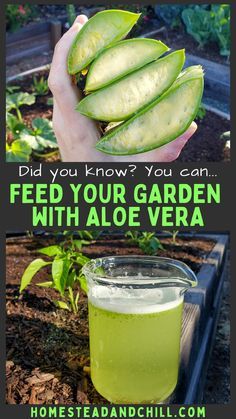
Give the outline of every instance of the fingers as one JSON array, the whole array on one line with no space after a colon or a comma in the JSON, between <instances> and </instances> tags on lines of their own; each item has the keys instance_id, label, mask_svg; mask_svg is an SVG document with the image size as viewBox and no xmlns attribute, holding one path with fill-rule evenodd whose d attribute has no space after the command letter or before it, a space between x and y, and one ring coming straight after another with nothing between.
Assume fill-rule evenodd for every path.
<instances>
[{"instance_id":1,"label":"fingers","mask_svg":"<svg viewBox=\"0 0 236 419\"><path fill-rule=\"evenodd\" d=\"M141 154L136 157L136 161L151 162L170 162L176 160L180 154L183 148L195 132L197 128L197 124L193 121L192 123L185 133L180 136L175 140L161 147L149 152Z\"/></svg>"},{"instance_id":2,"label":"fingers","mask_svg":"<svg viewBox=\"0 0 236 419\"><path fill-rule=\"evenodd\" d=\"M170 162L176 160L179 156L182 150L188 141L192 136L196 130L198 125L194 122L192 122L192 123L185 133L184 133L175 140L171 142L157 150L156 158L158 162Z\"/></svg>"},{"instance_id":3,"label":"fingers","mask_svg":"<svg viewBox=\"0 0 236 419\"><path fill-rule=\"evenodd\" d=\"M67 69L67 58L70 47L75 37L85 23L87 22L88 18L84 15L79 15L69 30L65 33L57 44L55 48L48 81L48 85L54 96L59 106L64 108L69 106L69 108L74 108L80 96L80 93L76 86L73 84L72 79L69 75Z\"/></svg>"}]
</instances>

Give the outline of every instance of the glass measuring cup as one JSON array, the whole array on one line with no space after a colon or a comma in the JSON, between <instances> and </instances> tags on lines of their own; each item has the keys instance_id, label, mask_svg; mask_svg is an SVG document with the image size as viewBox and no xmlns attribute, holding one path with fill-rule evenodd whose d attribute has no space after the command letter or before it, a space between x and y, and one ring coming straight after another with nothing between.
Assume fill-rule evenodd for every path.
<instances>
[{"instance_id":1,"label":"glass measuring cup","mask_svg":"<svg viewBox=\"0 0 236 419\"><path fill-rule=\"evenodd\" d=\"M116 256L95 259L87 263L83 269L88 285L91 376L94 386L100 394L112 403L159 403L165 401L171 394L176 386L178 378L180 344L183 300L185 291L197 284L196 276L184 263L167 258L144 256Z\"/></svg>"}]
</instances>

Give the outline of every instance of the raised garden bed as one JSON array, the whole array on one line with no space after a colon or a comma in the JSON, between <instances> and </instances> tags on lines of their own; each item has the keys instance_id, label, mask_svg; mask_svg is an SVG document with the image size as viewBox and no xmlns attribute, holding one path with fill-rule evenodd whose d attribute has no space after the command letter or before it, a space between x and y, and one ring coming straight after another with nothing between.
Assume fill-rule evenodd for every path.
<instances>
[{"instance_id":1,"label":"raised garden bed","mask_svg":"<svg viewBox=\"0 0 236 419\"><path fill-rule=\"evenodd\" d=\"M37 249L49 243L55 243L55 238L34 237L7 238L6 254L7 258L6 275L7 315L6 327L7 349L7 388L6 399L8 404L29 403L36 404L53 403L69 404L98 403L104 404L109 403L97 393L92 384L88 373L89 359L88 324L87 319L87 297L81 292L78 315L56 309L53 303L56 292L51 289L47 291L32 284L19 299L19 283L23 272L28 264L37 254ZM186 294L182 334L181 366L179 383L172 402L181 403L201 402L206 372L216 327L225 272L226 260L227 235L215 235L202 237L194 236L179 236L175 245L169 238L160 238L165 249L157 254L181 260L188 264L198 276L199 286ZM107 255L142 254L139 248L128 245L124 238L116 234L103 236L94 243L83 248L83 253L91 258ZM45 281L48 277L45 270L37 274L37 280Z\"/></svg>"},{"instance_id":2,"label":"raised garden bed","mask_svg":"<svg viewBox=\"0 0 236 419\"><path fill-rule=\"evenodd\" d=\"M27 24L15 33L7 33L7 64L12 64L28 56L37 55L39 51L47 54L53 46L52 39L52 33L53 29L51 23L56 21L61 23L61 33L63 30L63 26L67 21L66 6L54 5L47 6L42 4L35 17L32 22ZM178 49L185 48L187 53L195 54L207 59L223 64L229 64L228 60L219 54L219 48L214 42L203 48L199 48L198 43L185 31L184 26L180 25L175 28L165 25L162 21L158 19L153 10L150 6L146 6L149 10L147 18L142 21L135 30L135 36L139 36L145 34L145 32L151 32L158 30L160 34L160 39L170 45L174 49ZM82 6L76 6L76 13L86 14L90 18L96 12L106 7ZM117 5L116 7L123 9L125 5Z\"/></svg>"},{"instance_id":3,"label":"raised garden bed","mask_svg":"<svg viewBox=\"0 0 236 419\"><path fill-rule=\"evenodd\" d=\"M183 150L177 161L187 162L190 161L212 161L216 162L229 159L229 153L225 156L225 141L220 138L223 133L230 130L230 121L227 119L213 112L207 110L205 117L201 120L197 119L198 126L198 130L189 141ZM37 117L46 118L50 120L52 119L52 105L48 105L47 100L51 95L49 92L47 95L36 98L36 103L30 106L24 106L21 108L24 121L29 127L33 118ZM33 75L25 75L22 79L13 80L10 84L19 85L22 91L32 92L31 88L33 80ZM39 78L42 74L46 79L48 75L48 70L43 70L34 74ZM50 158L46 161L59 161L59 153L52 158Z\"/></svg>"}]
</instances>

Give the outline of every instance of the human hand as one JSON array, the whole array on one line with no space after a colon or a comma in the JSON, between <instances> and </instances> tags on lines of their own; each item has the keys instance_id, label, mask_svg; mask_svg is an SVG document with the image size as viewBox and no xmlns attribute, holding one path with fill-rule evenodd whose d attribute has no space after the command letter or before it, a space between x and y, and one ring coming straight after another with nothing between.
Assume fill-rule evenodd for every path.
<instances>
[{"instance_id":1,"label":"human hand","mask_svg":"<svg viewBox=\"0 0 236 419\"><path fill-rule=\"evenodd\" d=\"M88 20L85 15L79 15L72 26L63 36L57 44L55 48L48 81L49 87L53 95L53 126L63 162L135 162L170 162L175 160L179 155L182 149L198 127L195 122L191 124L187 131L175 140L163 146L152 151L132 156L113 156L104 154L95 149L95 145L100 136L99 124L75 110L76 106L83 96L81 91L73 84L72 79L67 70L67 56L71 45L77 33Z\"/></svg>"}]
</instances>

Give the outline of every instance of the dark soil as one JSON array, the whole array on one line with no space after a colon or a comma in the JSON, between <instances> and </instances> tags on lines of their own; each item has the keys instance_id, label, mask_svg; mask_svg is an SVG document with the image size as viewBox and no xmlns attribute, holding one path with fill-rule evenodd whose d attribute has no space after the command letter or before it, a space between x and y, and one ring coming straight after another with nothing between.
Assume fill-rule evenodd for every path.
<instances>
[{"instance_id":1,"label":"dark soil","mask_svg":"<svg viewBox=\"0 0 236 419\"><path fill-rule=\"evenodd\" d=\"M220 315L218 323L216 336L208 371L203 400L203 403L208 404L224 404L230 402L230 274L229 276L230 268L228 264L228 275L224 285L223 298Z\"/></svg>"},{"instance_id":2,"label":"dark soil","mask_svg":"<svg viewBox=\"0 0 236 419\"><path fill-rule=\"evenodd\" d=\"M192 161L211 162L227 161L230 159L229 152L225 155L225 141L220 138L223 133L230 130L230 122L227 120L207 110L205 117L201 120L197 119L198 128L196 132L184 148L177 161L186 162ZM24 121L30 127L33 119L37 117L52 119L52 106L47 104L47 100L51 96L50 91L46 96L37 97L35 104L30 106L23 106L21 109ZM32 94L32 76L28 76L22 80L12 83L15 85L19 85L23 91L26 91ZM60 161L59 153L48 159L42 161ZM38 77L42 75L46 78L48 77L48 71L44 71L34 75ZM41 159L34 157L35 162Z\"/></svg>"},{"instance_id":3,"label":"dark soil","mask_svg":"<svg viewBox=\"0 0 236 419\"><path fill-rule=\"evenodd\" d=\"M184 26L181 26L173 30L169 27L164 27L164 31L160 32L159 36L154 36L158 39L165 43L169 46L174 50L181 49L185 49L187 54L195 55L200 57L226 65L230 62L224 57L219 54L219 46L215 43L211 43L207 45L207 46L203 48L199 48L198 43L194 39L194 38L185 32Z\"/></svg>"},{"instance_id":4,"label":"dark soil","mask_svg":"<svg viewBox=\"0 0 236 419\"><path fill-rule=\"evenodd\" d=\"M155 16L151 6L147 6L147 13L147 17L135 26L132 32L134 36L138 36L144 33L146 33L158 28L165 28L160 33L159 39L166 43L173 49L180 49L185 48L187 53L194 54L210 60L224 64L229 64L226 58L220 55L218 45L214 43L209 44L205 47L200 49L197 42L190 35L186 33L184 25L179 25L178 27L174 28L167 26ZM50 20L57 18L63 18L67 16L66 5L33 5L32 8L32 13L24 24L24 26L41 21ZM85 13L90 14L94 6L83 5L85 6L75 5L76 13L77 14ZM127 5L116 5L116 8L127 9ZM107 8L114 8L114 4L105 6ZM140 12L139 6L137 4L136 11ZM133 7L132 12L136 10Z\"/></svg>"},{"instance_id":5,"label":"dark soil","mask_svg":"<svg viewBox=\"0 0 236 419\"><path fill-rule=\"evenodd\" d=\"M37 254L36 250L49 243L55 243L55 238L46 240L40 237L34 238L28 238L8 239L6 249L6 301L7 311L6 328L7 358L6 370L7 377L6 400L8 404L59 404L109 403L97 393L92 384L89 375L89 351L87 309L87 297L81 292L79 308L79 314L77 315L55 308L53 301L57 296L56 290L39 288L35 283L48 280L49 270L45 269L38 273L34 282L19 298L19 285L22 274L28 264ZM175 258L184 261L197 273L214 245L213 241L190 238L177 238L177 244L172 244L170 237L161 240L165 250L161 251L161 255ZM106 236L101 238L95 243L85 247L83 252L90 257L106 255L143 254L141 250L128 244L123 238Z\"/></svg>"},{"instance_id":6,"label":"dark soil","mask_svg":"<svg viewBox=\"0 0 236 419\"><path fill-rule=\"evenodd\" d=\"M183 162L211 162L230 161L230 151L226 152L225 145L225 141L220 138L223 133L230 130L230 121L207 110L205 117L201 120L197 119L196 121L198 126L198 129L185 146L177 160Z\"/></svg>"}]
</instances>

